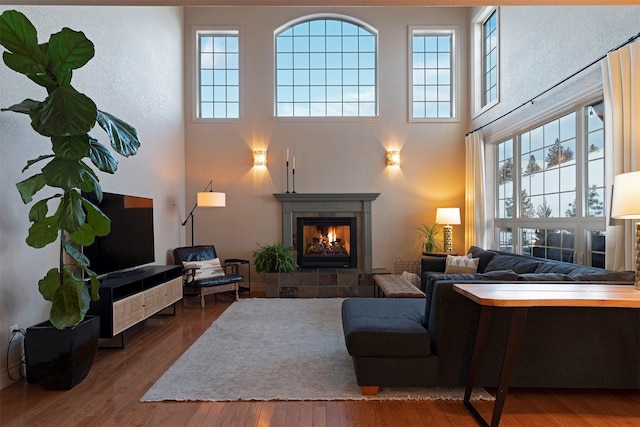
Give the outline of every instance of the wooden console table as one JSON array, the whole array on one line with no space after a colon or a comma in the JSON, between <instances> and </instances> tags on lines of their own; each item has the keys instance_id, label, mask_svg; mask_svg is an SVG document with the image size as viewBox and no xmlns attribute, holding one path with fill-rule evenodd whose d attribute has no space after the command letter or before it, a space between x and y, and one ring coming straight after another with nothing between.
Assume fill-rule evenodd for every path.
<instances>
[{"instance_id":1,"label":"wooden console table","mask_svg":"<svg viewBox=\"0 0 640 427\"><path fill-rule=\"evenodd\" d=\"M514 284L454 284L454 290L482 306L469 372L465 389L464 404L483 427L489 425L470 402L471 393L489 329L491 316L496 307L512 308L512 316L498 386L498 390L490 426L498 426L506 398L512 371L515 363L529 307L550 307L554 306L575 307L640 308L640 291L631 285L592 285L584 283L578 284L550 284L518 283Z\"/></svg>"}]
</instances>

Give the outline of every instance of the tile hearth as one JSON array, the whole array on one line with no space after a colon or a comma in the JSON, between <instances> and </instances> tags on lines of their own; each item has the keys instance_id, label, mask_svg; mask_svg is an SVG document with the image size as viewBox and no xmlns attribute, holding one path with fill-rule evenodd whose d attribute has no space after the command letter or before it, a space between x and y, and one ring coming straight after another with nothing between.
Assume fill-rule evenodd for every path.
<instances>
[{"instance_id":1,"label":"tile hearth","mask_svg":"<svg viewBox=\"0 0 640 427\"><path fill-rule=\"evenodd\" d=\"M289 273L266 273L266 298L319 298L374 297L374 284L372 276L376 274L389 274L386 269L371 269L367 270L336 268L319 268L317 269L302 269L298 271Z\"/></svg>"}]
</instances>

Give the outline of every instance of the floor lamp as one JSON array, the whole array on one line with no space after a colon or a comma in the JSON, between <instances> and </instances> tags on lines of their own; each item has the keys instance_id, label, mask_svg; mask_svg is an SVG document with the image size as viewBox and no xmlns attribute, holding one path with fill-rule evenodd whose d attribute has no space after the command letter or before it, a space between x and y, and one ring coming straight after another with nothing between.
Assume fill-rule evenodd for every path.
<instances>
[{"instance_id":1,"label":"floor lamp","mask_svg":"<svg viewBox=\"0 0 640 427\"><path fill-rule=\"evenodd\" d=\"M193 247L194 245L194 212L197 207L226 207L226 194L222 192L214 192L212 188L212 179L205 188L205 191L197 193L197 202L182 224L182 226L185 226L188 220L191 219L191 241Z\"/></svg>"},{"instance_id":2,"label":"floor lamp","mask_svg":"<svg viewBox=\"0 0 640 427\"><path fill-rule=\"evenodd\" d=\"M443 224L447 224L443 226L444 242L444 251L447 253L451 253L453 250L452 225L457 225L461 224L460 217L460 208L437 208L436 215L436 223Z\"/></svg>"},{"instance_id":3,"label":"floor lamp","mask_svg":"<svg viewBox=\"0 0 640 427\"><path fill-rule=\"evenodd\" d=\"M640 190L640 171L625 173L615 176L612 201L611 214L611 218L622 219L632 219L636 220L635 229L635 246L636 264L635 285L636 289L640 290L640 220Z\"/></svg>"}]
</instances>

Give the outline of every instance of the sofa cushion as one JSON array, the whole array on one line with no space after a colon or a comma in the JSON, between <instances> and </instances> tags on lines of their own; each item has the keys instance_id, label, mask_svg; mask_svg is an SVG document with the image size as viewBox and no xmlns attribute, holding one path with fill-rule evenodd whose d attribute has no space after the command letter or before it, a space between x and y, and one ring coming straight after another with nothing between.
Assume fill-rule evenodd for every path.
<instances>
[{"instance_id":1,"label":"sofa cushion","mask_svg":"<svg viewBox=\"0 0 640 427\"><path fill-rule=\"evenodd\" d=\"M526 273L532 273L536 271L540 263L545 262L542 260L538 260L528 257L513 255L496 254L486 266L485 271L502 270L510 269L519 274Z\"/></svg>"},{"instance_id":2,"label":"sofa cushion","mask_svg":"<svg viewBox=\"0 0 640 427\"><path fill-rule=\"evenodd\" d=\"M478 268L479 258L473 258L469 256L459 256L447 255L446 263L445 274L463 274L476 273Z\"/></svg>"},{"instance_id":3,"label":"sofa cushion","mask_svg":"<svg viewBox=\"0 0 640 427\"><path fill-rule=\"evenodd\" d=\"M577 269L584 267L584 266L577 264L573 264L565 262L546 261L540 264L534 273L551 273L570 274Z\"/></svg>"},{"instance_id":4,"label":"sofa cushion","mask_svg":"<svg viewBox=\"0 0 640 427\"><path fill-rule=\"evenodd\" d=\"M431 355L431 347L429 335L424 325L425 321L423 313L422 299L367 298L349 298L344 301L342 307L342 322L346 346L350 356L399 357L403 358L424 357Z\"/></svg>"},{"instance_id":5,"label":"sofa cushion","mask_svg":"<svg viewBox=\"0 0 640 427\"><path fill-rule=\"evenodd\" d=\"M569 275L561 273L539 273L525 273L518 275L518 280L523 281L531 281L535 282L550 281L571 281L573 280Z\"/></svg>"},{"instance_id":6,"label":"sofa cushion","mask_svg":"<svg viewBox=\"0 0 640 427\"><path fill-rule=\"evenodd\" d=\"M471 246L468 252L473 258L479 258L478 272L483 273L485 270L488 264L493 258L496 254L495 252L483 249L479 247L475 246Z\"/></svg>"},{"instance_id":7,"label":"sofa cushion","mask_svg":"<svg viewBox=\"0 0 640 427\"><path fill-rule=\"evenodd\" d=\"M505 281L514 281L518 280L518 274L513 271L514 270L500 270L488 271L482 274L482 278L487 280L498 281L502 280Z\"/></svg>"},{"instance_id":8,"label":"sofa cushion","mask_svg":"<svg viewBox=\"0 0 640 427\"><path fill-rule=\"evenodd\" d=\"M618 282L633 283L635 279L635 273L632 271L621 271L603 270L600 272L577 270L569 275L573 280L580 281L613 281Z\"/></svg>"}]
</instances>

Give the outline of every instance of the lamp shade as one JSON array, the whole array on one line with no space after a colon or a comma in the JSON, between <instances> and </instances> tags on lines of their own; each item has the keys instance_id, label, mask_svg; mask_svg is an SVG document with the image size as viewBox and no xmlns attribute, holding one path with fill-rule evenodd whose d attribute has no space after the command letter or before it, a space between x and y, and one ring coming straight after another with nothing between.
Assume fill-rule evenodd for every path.
<instances>
[{"instance_id":1,"label":"lamp shade","mask_svg":"<svg viewBox=\"0 0 640 427\"><path fill-rule=\"evenodd\" d=\"M457 225L461 224L460 213L460 208L437 208L436 215L436 222L440 224L453 225Z\"/></svg>"},{"instance_id":2,"label":"lamp shade","mask_svg":"<svg viewBox=\"0 0 640 427\"><path fill-rule=\"evenodd\" d=\"M640 171L618 174L614 180L614 184L612 201L611 216L618 219L636 219L640 218Z\"/></svg>"},{"instance_id":3,"label":"lamp shade","mask_svg":"<svg viewBox=\"0 0 640 427\"><path fill-rule=\"evenodd\" d=\"M197 206L202 207L226 207L226 194L222 192L216 192L211 191L207 192L197 192Z\"/></svg>"}]
</instances>

